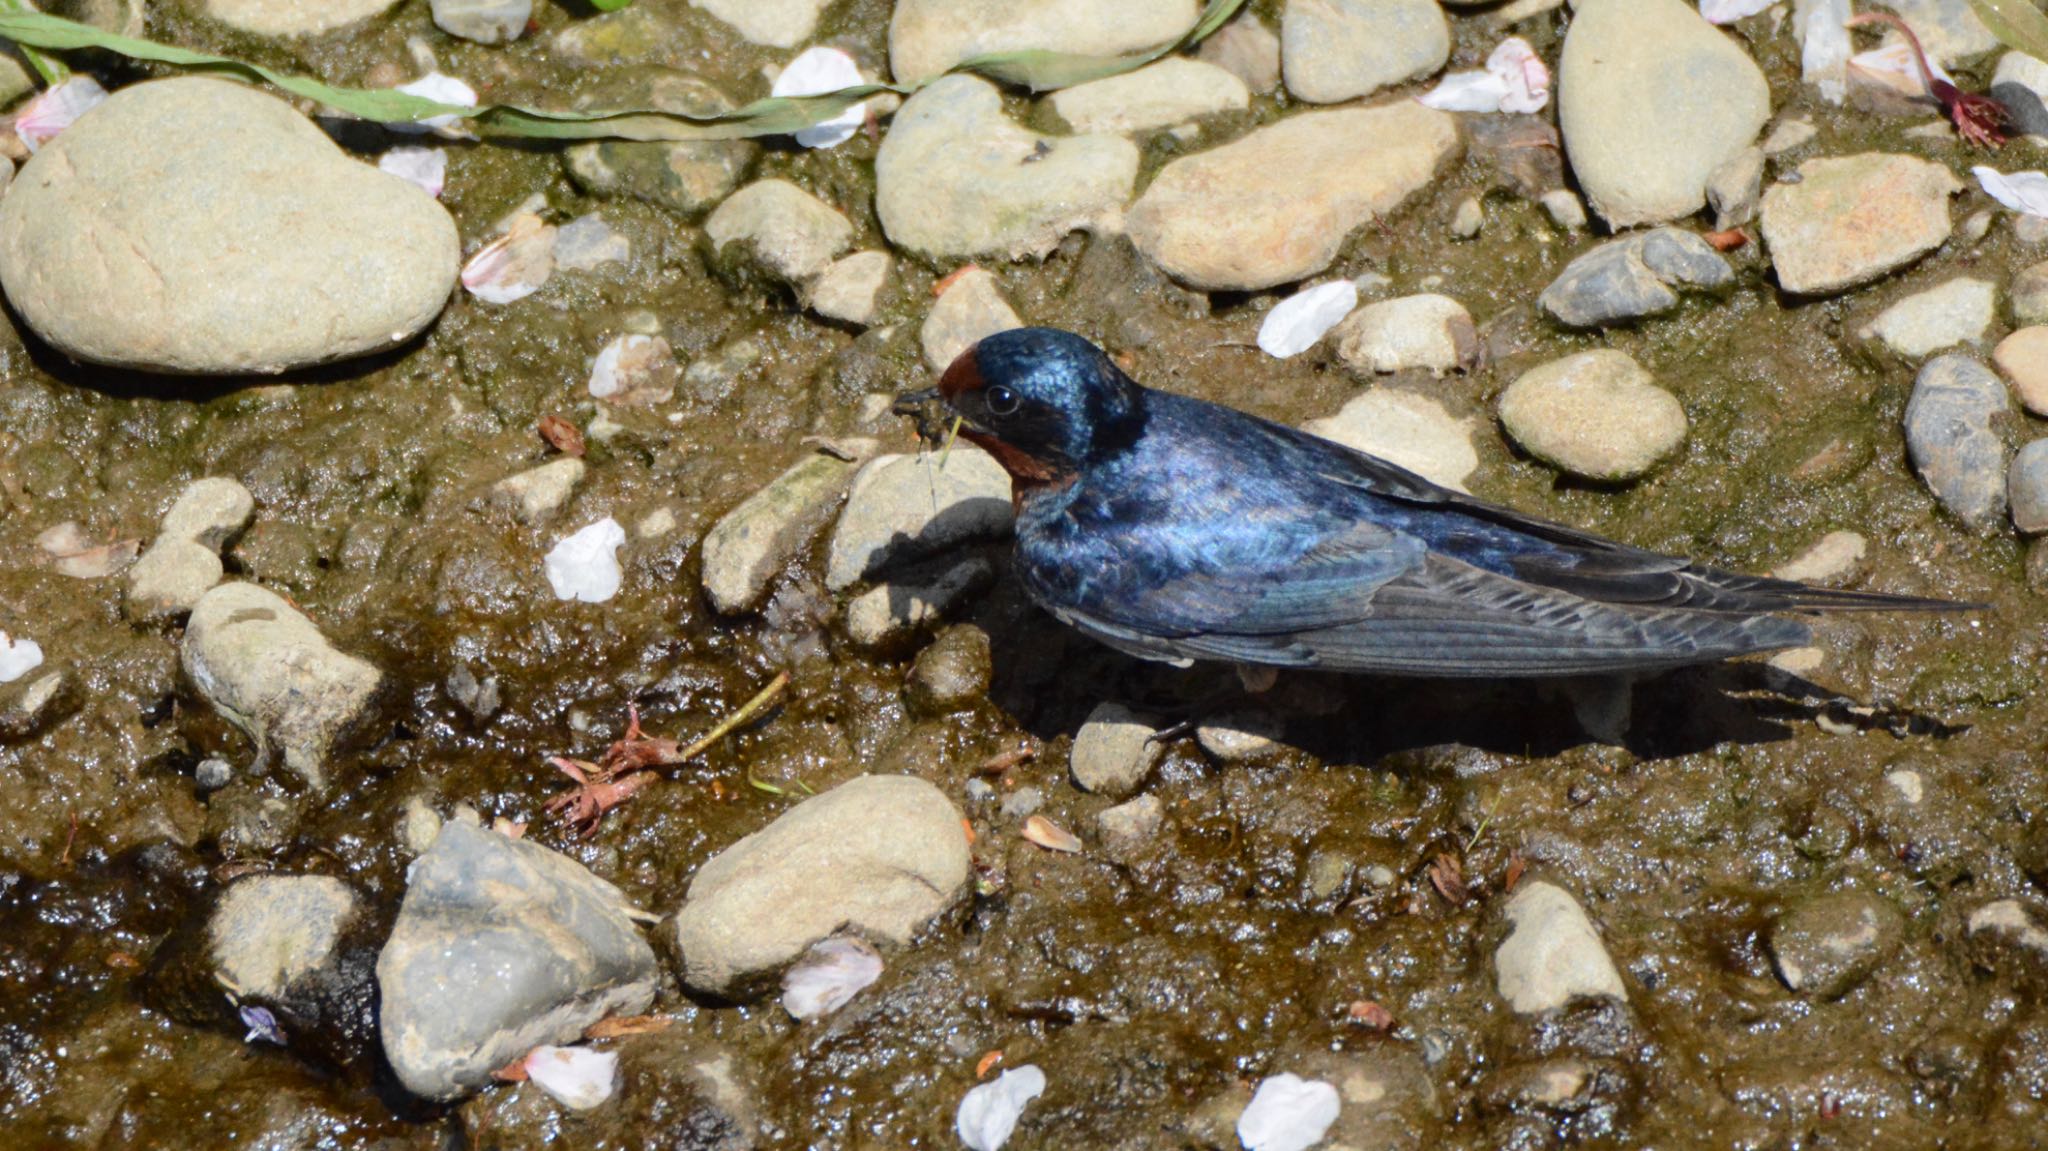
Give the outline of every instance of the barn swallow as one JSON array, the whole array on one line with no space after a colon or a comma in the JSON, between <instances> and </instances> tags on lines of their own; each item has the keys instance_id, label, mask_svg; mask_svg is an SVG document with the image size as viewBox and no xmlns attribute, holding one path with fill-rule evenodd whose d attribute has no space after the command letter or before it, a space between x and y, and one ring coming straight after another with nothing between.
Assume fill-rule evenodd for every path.
<instances>
[{"instance_id":1,"label":"barn swallow","mask_svg":"<svg viewBox=\"0 0 2048 1151\"><path fill-rule=\"evenodd\" d=\"M1807 644L1808 626L1779 614L1847 610L1925 610L1969 606L1928 599L1825 588L1725 571L1622 544L1454 492L1372 455L1228 407L1143 387L1088 341L1065 331L1029 327L987 337L956 358L933 390L898 397L898 414L920 414L939 404L959 421L960 435L988 451L1010 474L1017 511L1014 569L1033 600L1064 623L1131 656L1183 666L1202 659L1272 667L1436 677L1554 677L1656 671Z\"/></svg>"}]
</instances>

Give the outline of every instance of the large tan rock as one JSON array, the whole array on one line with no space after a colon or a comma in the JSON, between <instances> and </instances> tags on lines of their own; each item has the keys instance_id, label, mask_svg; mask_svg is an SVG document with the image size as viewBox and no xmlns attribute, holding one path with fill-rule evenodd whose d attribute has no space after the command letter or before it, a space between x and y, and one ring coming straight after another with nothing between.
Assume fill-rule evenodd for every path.
<instances>
[{"instance_id":1,"label":"large tan rock","mask_svg":"<svg viewBox=\"0 0 2048 1151\"><path fill-rule=\"evenodd\" d=\"M914 83L934 76L975 55L1032 49L1109 57L1176 41L1192 27L1198 15L1197 0L897 0L891 21L889 41L891 69L899 83Z\"/></svg>"},{"instance_id":2,"label":"large tan rock","mask_svg":"<svg viewBox=\"0 0 2048 1151\"><path fill-rule=\"evenodd\" d=\"M251 87L213 78L179 77L122 88L27 162L0 206L0 285L28 325L56 348L80 360L154 371L203 374L272 373L391 348L410 339L441 313L455 282L460 250L449 213L417 186L350 158L291 105Z\"/></svg>"},{"instance_id":3,"label":"large tan rock","mask_svg":"<svg viewBox=\"0 0 2048 1151\"><path fill-rule=\"evenodd\" d=\"M1320 111L1294 115L1219 147L1168 164L1127 214L1128 229L1138 248L1175 278L1194 287L1212 290L1256 290L1302 279L1328 268L1353 230L1387 213L1430 182L1458 152L1461 143L1454 117L1406 100L1378 107Z\"/></svg>"},{"instance_id":4,"label":"large tan rock","mask_svg":"<svg viewBox=\"0 0 2048 1151\"><path fill-rule=\"evenodd\" d=\"M1770 116L1770 92L1762 71L1737 41L1705 22L1692 5L1679 0L1581 0L1559 62L1558 121L1573 170L1594 209L1614 228L1671 220L1690 215L1705 205L1708 180L1717 168L1749 147Z\"/></svg>"}]
</instances>

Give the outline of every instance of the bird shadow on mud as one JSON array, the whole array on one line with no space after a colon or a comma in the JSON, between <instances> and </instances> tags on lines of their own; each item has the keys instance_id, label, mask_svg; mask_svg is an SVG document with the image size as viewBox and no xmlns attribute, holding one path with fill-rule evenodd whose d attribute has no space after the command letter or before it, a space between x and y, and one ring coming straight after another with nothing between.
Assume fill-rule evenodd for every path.
<instances>
[{"instance_id":1,"label":"bird shadow on mud","mask_svg":"<svg viewBox=\"0 0 2048 1151\"><path fill-rule=\"evenodd\" d=\"M1589 732L1580 711L1589 691L1626 692L1627 722L1617 741L1631 754L1646 759L1685 756L1728 744L1764 744L1785 741L1815 722L1917 737L1945 737L1963 730L1933 717L1847 697L1757 660L1728 662L1648 675L1603 688L1572 681L1513 679L1427 679L1284 671L1270 691L1247 692L1229 665L1200 665L1183 670L1130 658L1073 635L1041 616L990 630L995 676L990 699L1040 740L1074 733L1098 702L1121 703L1164 725L1203 723L1247 714L1277 722L1284 745L1332 764L1374 765L1421 751L1459 746L1499 755L1549 757L1605 740Z\"/></svg>"}]
</instances>

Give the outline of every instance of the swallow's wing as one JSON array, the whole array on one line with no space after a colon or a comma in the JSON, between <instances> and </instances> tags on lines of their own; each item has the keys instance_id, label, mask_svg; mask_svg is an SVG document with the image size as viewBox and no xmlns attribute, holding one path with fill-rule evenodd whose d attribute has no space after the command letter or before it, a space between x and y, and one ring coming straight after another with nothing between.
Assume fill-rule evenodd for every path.
<instances>
[{"instance_id":1,"label":"swallow's wing","mask_svg":"<svg viewBox=\"0 0 2048 1151\"><path fill-rule=\"evenodd\" d=\"M1285 635L1222 629L1179 637L1170 642L1171 653L1182 658L1216 659L1338 671L1461 677L1574 675L1669 668L1802 644L1809 639L1804 624L1776 617L1611 606L1494 574L1439 556L1430 556L1417 570L1376 588L1363 618Z\"/></svg>"},{"instance_id":2,"label":"swallow's wing","mask_svg":"<svg viewBox=\"0 0 2048 1151\"><path fill-rule=\"evenodd\" d=\"M1120 532L1097 530L1105 578L1080 581L1063 595L1025 571L1043 601L1066 605L1098 624L1167 639L1210 633L1279 637L1357 622L1370 614L1375 590L1420 567L1428 549L1420 541L1371 522L1353 522L1321 535L1300 540L1298 524L1244 530L1219 541L1212 532L1146 532L1141 528L1125 528L1144 539L1118 539ZM1074 568L1071 561L1059 565L1062 574Z\"/></svg>"},{"instance_id":3,"label":"swallow's wing","mask_svg":"<svg viewBox=\"0 0 2048 1151\"><path fill-rule=\"evenodd\" d=\"M1260 421L1264 430L1298 456L1306 456L1319 478L1399 504L1435 521L1416 524L1435 552L1536 585L1605 604L1743 614L1855 610L1953 610L1967 605L1936 599L1827 588L1725 571L1615 541L1448 490L1392 463L1278 424Z\"/></svg>"}]
</instances>

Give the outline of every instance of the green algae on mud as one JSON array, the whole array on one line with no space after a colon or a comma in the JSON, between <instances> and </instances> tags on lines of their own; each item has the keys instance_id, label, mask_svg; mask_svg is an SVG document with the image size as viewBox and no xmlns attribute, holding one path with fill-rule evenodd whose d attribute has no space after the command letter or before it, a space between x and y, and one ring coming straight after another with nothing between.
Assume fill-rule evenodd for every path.
<instances>
[{"instance_id":1,"label":"green algae on mud","mask_svg":"<svg viewBox=\"0 0 2048 1151\"><path fill-rule=\"evenodd\" d=\"M963 925L890 960L883 981L821 1024L664 994L680 1050L729 1054L759 1116L797 1145L950 1147L952 1112L984 1051L1045 1067L1051 1085L1015 1146L1193 1146L1236 1084L1338 1048L1424 1067L1434 1098L1389 1126L1392 1145L1792 1145L1819 1128L1858 1146L1910 1148L2035 1120L2048 1070L2048 1015L1957 952L1972 906L2030 892L2043 874L2042 607L2011 536L1974 537L1941 515L1909 470L1897 430L1912 372L1843 350L1852 317L1967 269L2000 282L2037 258L2000 225L1850 299L1797 304L1779 297L1752 248L1733 295L1609 337L1683 400L1693 427L1681 456L1629 489L1572 486L1483 433L1478 494L1632 542L1762 571L1839 527L1871 538L1873 586L1987 601L1975 616L1862 619L1826 624L1824 687L1947 727L1824 729L1758 665L1688 671L1642 685L1628 749L1587 746L1557 697L1532 686L1290 678L1288 748L1271 760L1220 766L1182 739L1152 774L1169 829L1135 854L1040 852L990 803L968 804L986 871ZM145 965L221 877L252 866L339 876L388 913L403 893L408 806L468 804L576 857L644 906L672 910L695 866L793 803L745 780L825 788L865 772L910 771L961 797L983 761L1031 736L1044 750L991 783L1042 789L1047 817L1086 836L1109 801L1067 786L1070 735L1102 697L1187 710L1228 677L1140 667L1046 623L1006 579L965 614L990 637L995 682L987 700L933 719L910 716L900 691L909 658L867 659L841 641L808 554L762 614L716 618L697 592L696 543L721 514L799 457L807 435L873 434L909 448L908 429L860 417L862 397L928 384L914 331L940 269L903 261L881 326L862 334L812 321L776 291L720 283L695 229L645 203L583 197L549 151L464 146L451 159L449 203L472 246L533 190L564 216L597 210L634 245L631 263L557 278L535 298L503 309L459 299L426 337L388 357L260 385L154 380L77 368L8 332L0 348L0 601L80 684L79 710L0 755L0 1123L51 1143L114 1147L312 1130L332 1146L642 1145L673 1132L565 1114L509 1086L455 1113L414 1112L363 1082L163 1016L150 1005ZM185 482L234 474L257 496L257 524L228 550L230 570L292 595L338 646L371 659L403 685L323 797L248 775L203 796L190 774L203 755L251 756L178 678L173 634L131 628L118 614L118 579L80 584L33 562L36 533L71 518L96 535L146 538ZM991 268L1021 316L1102 339L1147 382L1297 422L1331 413L1363 385L1313 357L1274 362L1247 345L1271 296L1207 298L1172 287L1116 237L1075 237L1041 263ZM1482 323L1491 361L1472 376L1393 378L1491 430L1492 399L1520 369L1596 342L1546 328L1530 302L1587 238L1562 234L1468 159L1420 202L1355 238L1336 270L1459 297ZM643 309L686 361L750 340L759 353L720 385L660 409L608 411L582 486L550 524L522 526L489 506L489 485L545 458L534 422L557 411L589 430L588 357ZM1630 1004L1522 1021L1495 994L1496 899L1516 858L1584 901L1630 987ZM794 678L781 712L668 775L582 840L540 817L565 784L543 757L594 754L621 732L629 702L657 735L699 734L781 669ZM1801 898L1851 887L1891 901L1906 921L1898 951L1837 1002L1795 996L1772 973L1767 927ZM410 4L363 33L292 48L234 37L177 10L153 17L152 35L367 83L393 67L427 16ZM554 537L607 514L632 528L662 511L674 527L628 543L626 591L608 605L558 604L538 563ZM631 8L681 31L632 50L690 64L736 99L760 93L775 53L738 45L683 0ZM1778 36L1758 45L1780 107L1813 117L1828 150L1905 149L1963 165L1961 146L1811 100ZM489 76L510 96L589 90L601 77L538 51L573 15L544 5L539 37L505 52L436 41L446 71ZM859 136L828 155L766 146L751 175L794 179L846 212L874 246L872 142ZM828 12L823 37L879 64L888 4L863 0ZM1450 904L1427 876L1441 852L1459 856L1476 898ZM498 683L501 707L480 713L449 686L459 667ZM1449 209L1472 193L1486 202L1482 239L1454 242ZM1238 128L1226 119L1193 144L1154 141L1147 168ZM1358 999L1394 1014L1387 1035L1349 1022ZM1528 1084L1570 1070L1581 1088L1559 1101ZM1891 776L1913 772L1927 798L1909 804ZM1460 60L1489 39L1461 19ZM1281 114L1262 97L1244 123Z\"/></svg>"}]
</instances>

